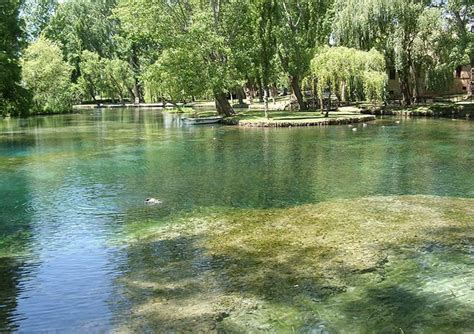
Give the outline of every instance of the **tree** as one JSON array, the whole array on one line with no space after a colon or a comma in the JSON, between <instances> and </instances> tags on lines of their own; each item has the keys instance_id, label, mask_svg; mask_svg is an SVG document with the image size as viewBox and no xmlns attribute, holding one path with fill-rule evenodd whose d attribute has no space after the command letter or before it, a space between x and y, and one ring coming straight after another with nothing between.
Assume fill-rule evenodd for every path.
<instances>
[{"instance_id":1,"label":"tree","mask_svg":"<svg viewBox=\"0 0 474 334\"><path fill-rule=\"evenodd\" d=\"M277 9L277 2L274 0L257 0L252 2L252 22L254 26L255 35L254 36L254 44L253 48L255 49L254 55L255 59L253 65L257 67L260 75L262 89L264 94L265 112L265 117L268 117L268 109L269 85L275 72L275 64L274 62L276 54L276 37L274 31L275 12Z\"/></svg>"},{"instance_id":2,"label":"tree","mask_svg":"<svg viewBox=\"0 0 474 334\"><path fill-rule=\"evenodd\" d=\"M19 56L22 45L23 37L22 24L19 18L19 10L22 2L18 0L4 0L0 2L0 97L0 114L5 115L27 115L29 107L29 97L28 92L21 86L21 68L19 62Z\"/></svg>"},{"instance_id":3,"label":"tree","mask_svg":"<svg viewBox=\"0 0 474 334\"><path fill-rule=\"evenodd\" d=\"M276 2L276 7L274 23L275 35L277 45L278 55L282 67L289 79L293 92L296 97L300 110L306 110L307 106L304 99L301 87L301 81L308 72L311 59L317 46L326 45L329 39L330 29L329 20L331 13L330 9L332 2L328 0L322 0L318 1L310 0L282 0Z\"/></svg>"},{"instance_id":4,"label":"tree","mask_svg":"<svg viewBox=\"0 0 474 334\"><path fill-rule=\"evenodd\" d=\"M50 40L55 41L61 47L65 59L74 67L73 80L75 83L80 75L80 64L82 52L86 50L97 53L101 57L113 57L115 50L114 40L113 37L115 33L115 23L111 17L111 11L115 2L102 0L98 1L88 0L69 0L59 5L44 32L45 36Z\"/></svg>"},{"instance_id":5,"label":"tree","mask_svg":"<svg viewBox=\"0 0 474 334\"><path fill-rule=\"evenodd\" d=\"M80 67L81 75L78 80L78 86L80 91L83 98L87 97L91 98L94 102L99 103L97 99L97 95L100 95L104 90L104 83L105 81L103 77L104 73L103 64L101 61L100 56L96 53L86 50L81 53L80 62Z\"/></svg>"},{"instance_id":6,"label":"tree","mask_svg":"<svg viewBox=\"0 0 474 334\"><path fill-rule=\"evenodd\" d=\"M96 53L87 50L82 52L80 66L81 75L78 80L79 90L84 98L89 98L98 104L97 95L101 98L110 98L113 102L117 99L123 102L127 98L134 95L133 90L134 84L133 71L128 62L115 58L114 59L102 58Z\"/></svg>"},{"instance_id":7,"label":"tree","mask_svg":"<svg viewBox=\"0 0 474 334\"><path fill-rule=\"evenodd\" d=\"M109 96L114 100L117 96L122 103L126 97L135 96L134 89L135 83L133 70L128 62L116 58L112 59L103 58L102 60L105 77L105 83Z\"/></svg>"},{"instance_id":8,"label":"tree","mask_svg":"<svg viewBox=\"0 0 474 334\"><path fill-rule=\"evenodd\" d=\"M453 56L452 50L456 48L457 41L452 32L446 29L446 16L440 8L429 7L423 11L418 20L418 32L414 40L413 45L412 80L414 86L413 95L415 100L418 100L420 93L420 86L423 85L430 91L435 92L442 92L453 83L453 71L462 60L457 56Z\"/></svg>"},{"instance_id":9,"label":"tree","mask_svg":"<svg viewBox=\"0 0 474 334\"><path fill-rule=\"evenodd\" d=\"M474 34L471 27L469 31L469 26L474 24L474 7L471 0L451 0L443 2L446 16L450 24L451 31L453 31L456 35L458 44L454 51L462 58L467 56L472 67L474 65Z\"/></svg>"},{"instance_id":10,"label":"tree","mask_svg":"<svg viewBox=\"0 0 474 334\"><path fill-rule=\"evenodd\" d=\"M383 101L385 88L387 81L387 76L385 72L385 61L383 55L374 49L368 52L342 47L325 47L318 51L311 62L311 78L315 81L317 90L321 100L320 104L323 109L323 103L322 98L324 90L328 88L338 96L339 100L346 101L348 96L352 99L360 100L365 99L373 101Z\"/></svg>"},{"instance_id":11,"label":"tree","mask_svg":"<svg viewBox=\"0 0 474 334\"><path fill-rule=\"evenodd\" d=\"M30 45L26 50L22 60L23 70L23 79L27 88L33 93L33 111L39 113L58 113L71 111L72 107L73 92L70 77L73 68L65 62L62 57L62 53L59 47L45 38L40 37L37 41Z\"/></svg>"},{"instance_id":12,"label":"tree","mask_svg":"<svg viewBox=\"0 0 474 334\"><path fill-rule=\"evenodd\" d=\"M206 65L203 59L199 54L195 54L193 51L184 47L182 48L175 48L164 51L157 62L150 66L144 76L149 96L154 96L157 100L162 99L172 102L183 101L194 96L200 96L206 92L206 86L201 82L206 75L205 71Z\"/></svg>"},{"instance_id":13,"label":"tree","mask_svg":"<svg viewBox=\"0 0 474 334\"><path fill-rule=\"evenodd\" d=\"M158 62L149 72L156 72L148 78L164 76L168 78L165 82L170 83L167 88L164 83L159 86L161 93L169 96L175 95L181 79L179 73L196 71L192 69L186 69L184 65L202 64L200 70L202 74L198 91L210 92L214 97L218 113L228 115L232 114L233 110L227 98L227 93L244 80L237 69L237 60L241 58L236 46L242 47L242 43L235 43L236 39L242 42L240 26L235 24L237 18L245 14L244 2L235 0L224 1L212 0L208 2L200 1L169 1L163 0L151 2L144 0L129 0L122 3L116 12L125 29L130 29L137 35L152 41L157 47L156 51ZM194 54L191 58L187 57L185 62L178 67L169 60L169 54L175 54L183 57L185 50ZM182 90L178 95L192 95L196 88L191 91ZM164 68L165 63L178 70L174 72ZM184 81L180 88L190 88ZM165 72L161 74L157 73L157 69ZM143 11L144 6L149 10ZM148 80L149 83L157 81Z\"/></svg>"},{"instance_id":14,"label":"tree","mask_svg":"<svg viewBox=\"0 0 474 334\"><path fill-rule=\"evenodd\" d=\"M452 14L446 14L446 9L434 8L434 2L426 0L336 0L334 10L336 14L334 22L334 38L337 44L368 50L374 47L384 54L388 66L393 66L397 71L404 105L411 104L414 95L416 101L419 96L420 77L425 77L424 83L434 89L447 88L448 80L452 80L452 73L459 58L453 57L453 53L459 55L458 43L453 38L453 34L446 30L446 18L460 16L459 11L465 12L467 7L459 6L452 10ZM459 37L466 26L465 17L457 24ZM471 1L451 0L447 4L455 3ZM451 8L445 3L441 3L442 8Z\"/></svg>"},{"instance_id":15,"label":"tree","mask_svg":"<svg viewBox=\"0 0 474 334\"><path fill-rule=\"evenodd\" d=\"M474 24L474 7L471 0L450 0L443 3L444 13L449 23L450 31L454 34L456 42L451 49L450 57L456 64L456 66L461 65L470 64L472 70L474 67L474 31L471 29ZM474 88L472 84L474 81L471 71L471 83L468 90L468 95L472 95Z\"/></svg>"},{"instance_id":16,"label":"tree","mask_svg":"<svg viewBox=\"0 0 474 334\"><path fill-rule=\"evenodd\" d=\"M41 33L47 26L58 5L58 0L26 0L23 5L22 12L23 12L22 16L24 17L26 28L25 28L27 36L29 40L35 40L39 37Z\"/></svg>"}]
</instances>

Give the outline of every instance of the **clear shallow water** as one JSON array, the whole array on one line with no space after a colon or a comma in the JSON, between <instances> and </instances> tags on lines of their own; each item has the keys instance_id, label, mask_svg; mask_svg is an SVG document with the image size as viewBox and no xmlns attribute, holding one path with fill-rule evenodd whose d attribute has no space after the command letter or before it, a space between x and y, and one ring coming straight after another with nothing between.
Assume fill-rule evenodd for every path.
<instances>
[{"instance_id":1,"label":"clear shallow water","mask_svg":"<svg viewBox=\"0 0 474 334\"><path fill-rule=\"evenodd\" d=\"M268 208L286 207L338 198L356 198L364 196L418 194L474 198L474 179L472 173L474 162L474 122L439 119L418 119L402 120L398 126L391 117L354 132L348 127L276 129L246 129L218 126L182 127L177 116L149 110L111 110L102 112L92 111L77 115L39 117L26 120L0 120L0 330L61 330L74 331L111 329L119 320L118 311L127 310L129 301L123 297L116 280L132 267L125 246L115 246L110 241L126 235L129 225L149 219L166 220L167 216L206 207ZM163 199L163 207L146 207L142 201L149 196Z\"/></svg>"}]
</instances>

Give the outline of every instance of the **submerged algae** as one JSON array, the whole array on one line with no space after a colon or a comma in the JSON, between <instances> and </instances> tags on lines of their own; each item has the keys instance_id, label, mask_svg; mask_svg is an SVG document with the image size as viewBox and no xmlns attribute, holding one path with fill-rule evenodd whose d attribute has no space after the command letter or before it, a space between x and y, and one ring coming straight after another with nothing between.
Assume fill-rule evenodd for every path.
<instances>
[{"instance_id":1,"label":"submerged algae","mask_svg":"<svg viewBox=\"0 0 474 334\"><path fill-rule=\"evenodd\" d=\"M474 199L419 196L400 196L396 197L373 197L354 200L340 200L285 209L244 210L240 209L221 210L212 214L205 212L178 219L176 223L155 229L143 230L139 241L131 243L128 253L127 274L116 280L132 310L117 331L138 331L154 329L177 331L192 330L238 332L258 331L283 332L393 332L474 331L474 273L472 248L474 244Z\"/></svg>"}]
</instances>

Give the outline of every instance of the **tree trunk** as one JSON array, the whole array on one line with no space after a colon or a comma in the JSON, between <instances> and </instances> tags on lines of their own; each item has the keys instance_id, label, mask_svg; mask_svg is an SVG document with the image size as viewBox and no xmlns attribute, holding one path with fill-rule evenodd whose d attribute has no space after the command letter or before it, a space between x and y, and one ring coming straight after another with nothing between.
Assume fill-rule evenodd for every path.
<instances>
[{"instance_id":1,"label":"tree trunk","mask_svg":"<svg viewBox=\"0 0 474 334\"><path fill-rule=\"evenodd\" d=\"M415 66L412 67L413 87L413 100L415 104L419 103L421 98L419 83L418 77L419 78L418 74L419 72Z\"/></svg>"},{"instance_id":2,"label":"tree trunk","mask_svg":"<svg viewBox=\"0 0 474 334\"><path fill-rule=\"evenodd\" d=\"M219 115L230 116L235 114L235 113L232 107L229 102L225 93L221 92L222 93L216 93L214 94L216 106L217 111Z\"/></svg>"},{"instance_id":3,"label":"tree trunk","mask_svg":"<svg viewBox=\"0 0 474 334\"><path fill-rule=\"evenodd\" d=\"M347 86L345 82L342 82L341 85L341 100L342 104L346 104L347 100L347 94L346 90L347 88L346 89Z\"/></svg>"},{"instance_id":4,"label":"tree trunk","mask_svg":"<svg viewBox=\"0 0 474 334\"><path fill-rule=\"evenodd\" d=\"M269 108L268 103L269 95L269 91L268 87L265 87L264 90L264 106L265 114L265 118L268 119L268 110Z\"/></svg>"},{"instance_id":5,"label":"tree trunk","mask_svg":"<svg viewBox=\"0 0 474 334\"><path fill-rule=\"evenodd\" d=\"M245 93L242 87L239 87L237 90L237 97L239 102L238 102L240 106L243 106L244 104L244 99Z\"/></svg>"},{"instance_id":6,"label":"tree trunk","mask_svg":"<svg viewBox=\"0 0 474 334\"><path fill-rule=\"evenodd\" d=\"M275 99L278 94L278 92L277 88L275 84L272 84L271 92L272 102L274 104L276 104L276 100Z\"/></svg>"},{"instance_id":7,"label":"tree trunk","mask_svg":"<svg viewBox=\"0 0 474 334\"><path fill-rule=\"evenodd\" d=\"M258 92L259 98L259 102L264 102L264 90L262 86L263 85L258 85Z\"/></svg>"},{"instance_id":8,"label":"tree trunk","mask_svg":"<svg viewBox=\"0 0 474 334\"><path fill-rule=\"evenodd\" d=\"M328 114L331 108L331 104L332 100L331 101L332 92L331 85L329 85L329 89L328 102L328 106L326 114L325 118L326 117L328 117Z\"/></svg>"},{"instance_id":9,"label":"tree trunk","mask_svg":"<svg viewBox=\"0 0 474 334\"><path fill-rule=\"evenodd\" d=\"M131 67L134 74L134 78L133 91L134 103L139 103L143 102L143 95L141 86L139 78L140 72L140 68L137 49L136 45L132 45L130 60L129 62Z\"/></svg>"},{"instance_id":10,"label":"tree trunk","mask_svg":"<svg viewBox=\"0 0 474 334\"><path fill-rule=\"evenodd\" d=\"M474 55L471 55L470 64L470 65L469 80L468 91L467 89L468 96L473 96L474 92Z\"/></svg>"},{"instance_id":11,"label":"tree trunk","mask_svg":"<svg viewBox=\"0 0 474 334\"><path fill-rule=\"evenodd\" d=\"M299 78L296 76L290 76L291 84L293 91L298 103L300 111L302 111L307 110L307 106L304 100L303 96L299 82Z\"/></svg>"},{"instance_id":12,"label":"tree trunk","mask_svg":"<svg viewBox=\"0 0 474 334\"><path fill-rule=\"evenodd\" d=\"M411 105L411 96L409 84L408 74L406 72L404 73L400 73L399 78L400 89L402 96L402 104L405 106Z\"/></svg>"}]
</instances>

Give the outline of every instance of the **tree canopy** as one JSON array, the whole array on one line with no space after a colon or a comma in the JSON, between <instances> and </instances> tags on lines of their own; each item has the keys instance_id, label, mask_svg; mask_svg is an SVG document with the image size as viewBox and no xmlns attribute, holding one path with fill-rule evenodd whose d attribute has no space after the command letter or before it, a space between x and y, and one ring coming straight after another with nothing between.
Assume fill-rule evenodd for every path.
<instances>
[{"instance_id":1,"label":"tree canopy","mask_svg":"<svg viewBox=\"0 0 474 334\"><path fill-rule=\"evenodd\" d=\"M318 95L322 98L324 90L328 88L339 96L342 101L346 101L349 96L353 100L361 100L382 101L384 97L385 86L388 78L385 69L385 62L382 54L373 49L368 52L344 47L336 47L332 48L326 47L317 52L311 63L311 75L316 84Z\"/></svg>"},{"instance_id":2,"label":"tree canopy","mask_svg":"<svg viewBox=\"0 0 474 334\"><path fill-rule=\"evenodd\" d=\"M315 83L320 96L324 89L330 89L344 99L351 100L363 99L378 100L389 97L384 91L387 80L382 72L395 71L404 103L409 104L417 101L425 91L443 93L451 86L454 71L459 65L474 64L474 41L471 27L474 7L470 0L198 0L4 0L0 5L2 44L1 62L0 101L3 114L28 113L28 88L35 97L34 110L65 109L51 102L54 98L46 98L47 90L40 94L38 88L46 83L32 83L30 69L21 76L21 56L25 67L50 55L58 62L58 50L64 64L60 65L61 73L69 73L69 85L73 87L75 98L83 102L95 101L183 102L198 98L214 98L219 113L229 115L234 112L228 96L238 96L241 105L245 94L251 102L255 95L267 103L270 95L289 90L301 111L308 108L308 80ZM371 66L377 63L377 69L362 69L362 61L367 61ZM38 80L49 80L46 67L43 75L37 75ZM32 44L28 52L22 52L27 44ZM31 51L44 46L43 52ZM47 104L38 109L38 102Z\"/></svg>"},{"instance_id":3,"label":"tree canopy","mask_svg":"<svg viewBox=\"0 0 474 334\"><path fill-rule=\"evenodd\" d=\"M45 38L41 37L27 48L24 54L22 63L23 71L23 78L26 88L30 90L33 96L33 111L39 113L51 113L66 112L71 110L73 99L73 87L70 81L72 67L64 61L59 47Z\"/></svg>"},{"instance_id":4,"label":"tree canopy","mask_svg":"<svg viewBox=\"0 0 474 334\"><path fill-rule=\"evenodd\" d=\"M21 1L17 0L4 0L0 2L0 114L5 115L9 114L14 115L23 115L27 114L29 106L29 97L27 92L21 84L20 52L24 42L23 24L20 18L20 11Z\"/></svg>"}]
</instances>

